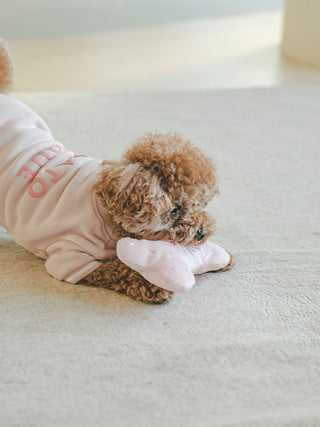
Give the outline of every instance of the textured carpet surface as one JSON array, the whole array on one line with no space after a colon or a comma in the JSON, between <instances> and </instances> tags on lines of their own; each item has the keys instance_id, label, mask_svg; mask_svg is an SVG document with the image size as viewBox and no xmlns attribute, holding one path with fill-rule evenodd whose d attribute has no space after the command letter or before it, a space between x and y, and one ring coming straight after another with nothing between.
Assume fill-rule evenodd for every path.
<instances>
[{"instance_id":1,"label":"textured carpet surface","mask_svg":"<svg viewBox=\"0 0 320 427\"><path fill-rule=\"evenodd\" d=\"M146 306L111 291L62 283L48 276L41 261L14 243L4 229L0 229L0 426L142 426L194 427L207 426L320 426L320 297L319 280L320 230L319 226L320 87L289 87L276 89L132 95L76 94L17 94L18 98L27 103L45 118L57 139L75 151L99 157L117 158L129 143L146 130L178 131L187 136L214 157L220 177L221 195L208 207L217 218L219 228L215 241L237 255L237 264L234 270L221 274L207 274L198 278L196 286L187 294L179 295L167 306Z\"/></svg>"}]
</instances>

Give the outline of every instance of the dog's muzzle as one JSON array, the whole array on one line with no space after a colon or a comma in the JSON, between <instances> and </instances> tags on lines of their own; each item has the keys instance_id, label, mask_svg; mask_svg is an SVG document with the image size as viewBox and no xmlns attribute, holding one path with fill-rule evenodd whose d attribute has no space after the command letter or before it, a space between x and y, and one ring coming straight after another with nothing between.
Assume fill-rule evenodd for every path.
<instances>
[{"instance_id":1,"label":"dog's muzzle","mask_svg":"<svg viewBox=\"0 0 320 427\"><path fill-rule=\"evenodd\" d=\"M196 238L199 242L200 241L207 235L207 230L203 228L199 229L196 233Z\"/></svg>"}]
</instances>

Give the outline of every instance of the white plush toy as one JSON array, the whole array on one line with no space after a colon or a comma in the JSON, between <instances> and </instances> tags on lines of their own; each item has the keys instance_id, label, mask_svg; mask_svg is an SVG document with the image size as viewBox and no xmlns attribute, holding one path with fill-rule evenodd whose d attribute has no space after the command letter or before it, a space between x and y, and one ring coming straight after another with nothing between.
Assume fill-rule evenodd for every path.
<instances>
[{"instance_id":1,"label":"white plush toy","mask_svg":"<svg viewBox=\"0 0 320 427\"><path fill-rule=\"evenodd\" d=\"M195 282L194 274L199 274L211 271L216 271L226 266L230 261L230 255L224 249L210 241L200 245L183 246L175 243L164 241L160 241L138 240L127 237L120 239L117 243L117 255L119 259L131 268L139 273L150 282L169 291L183 292L191 289Z\"/></svg>"}]
</instances>

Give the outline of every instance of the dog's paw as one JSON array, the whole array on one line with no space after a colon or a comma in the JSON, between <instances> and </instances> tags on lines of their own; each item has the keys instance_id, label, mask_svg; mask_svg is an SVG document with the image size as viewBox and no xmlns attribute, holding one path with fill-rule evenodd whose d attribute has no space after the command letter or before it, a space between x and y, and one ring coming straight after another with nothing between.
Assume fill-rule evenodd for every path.
<instances>
[{"instance_id":1,"label":"dog's paw","mask_svg":"<svg viewBox=\"0 0 320 427\"><path fill-rule=\"evenodd\" d=\"M230 256L230 260L228 264L224 267L220 269L215 271L210 271L214 273L223 272L230 270L234 267L236 263L236 259L234 255L231 254L227 251L228 252Z\"/></svg>"},{"instance_id":2,"label":"dog's paw","mask_svg":"<svg viewBox=\"0 0 320 427\"><path fill-rule=\"evenodd\" d=\"M141 277L141 279L129 285L126 291L126 295L134 299L145 303L154 304L164 304L170 302L174 294L174 292L166 290L150 283Z\"/></svg>"}]
</instances>

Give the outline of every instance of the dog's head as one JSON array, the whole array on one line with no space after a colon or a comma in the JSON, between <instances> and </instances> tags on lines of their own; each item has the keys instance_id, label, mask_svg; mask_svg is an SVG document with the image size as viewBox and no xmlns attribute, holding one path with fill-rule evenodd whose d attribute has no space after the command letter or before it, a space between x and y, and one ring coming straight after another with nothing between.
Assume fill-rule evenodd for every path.
<instances>
[{"instance_id":1,"label":"dog's head","mask_svg":"<svg viewBox=\"0 0 320 427\"><path fill-rule=\"evenodd\" d=\"M105 209L108 217L113 221L121 235L152 240L171 240L185 245L203 242L215 232L215 221L204 209L208 203L218 191L214 164L204 153L177 134L165 134L157 133L146 135L140 139L127 151L119 162L104 162L100 178L93 188Z\"/></svg>"}]
</instances>

